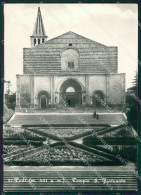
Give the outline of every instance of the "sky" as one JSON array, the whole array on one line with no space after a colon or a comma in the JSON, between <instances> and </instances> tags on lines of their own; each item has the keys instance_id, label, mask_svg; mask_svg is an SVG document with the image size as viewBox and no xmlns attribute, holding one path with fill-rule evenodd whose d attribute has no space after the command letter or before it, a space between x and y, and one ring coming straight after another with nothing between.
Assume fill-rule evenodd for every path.
<instances>
[{"instance_id":1,"label":"sky","mask_svg":"<svg viewBox=\"0 0 141 195\"><path fill-rule=\"evenodd\" d=\"M16 74L23 74L23 48L30 48L30 36L32 35L37 14L38 6L40 6L41 11L44 25L48 40L69 31L72 31L83 36L103 44L107 46L118 46L118 73L126 73L126 89L132 86L132 81L134 77L137 70L138 58L138 9L137 4L122 4L118 3L114 4L85 4L81 3L75 4L50 4L40 3L38 4L4 4L4 72L4 79L12 82L11 91L16 92Z\"/></svg>"}]
</instances>

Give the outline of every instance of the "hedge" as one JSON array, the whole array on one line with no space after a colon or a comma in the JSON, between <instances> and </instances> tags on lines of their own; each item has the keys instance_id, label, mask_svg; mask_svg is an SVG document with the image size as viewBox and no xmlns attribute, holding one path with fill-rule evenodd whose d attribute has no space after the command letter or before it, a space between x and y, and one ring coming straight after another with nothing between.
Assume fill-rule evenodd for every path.
<instances>
[{"instance_id":1,"label":"hedge","mask_svg":"<svg viewBox=\"0 0 141 195\"><path fill-rule=\"evenodd\" d=\"M137 161L137 148L134 148L130 146L129 147L123 148L120 150L119 149L115 147L113 153L117 154L115 155L119 154L122 158L130 161L135 162Z\"/></svg>"},{"instance_id":2,"label":"hedge","mask_svg":"<svg viewBox=\"0 0 141 195\"><path fill-rule=\"evenodd\" d=\"M63 139L66 139L64 140L69 141L80 138L81 137L90 135L95 131L93 130L90 131L89 129L87 132L84 132L80 134L75 135L71 137L68 137L60 138L56 136L43 131L36 129L30 129L30 131L37 133L43 136L48 137L55 140L60 141L62 141L62 139L63 138ZM103 129L99 129L99 131L102 131L108 128L101 128Z\"/></svg>"},{"instance_id":3,"label":"hedge","mask_svg":"<svg viewBox=\"0 0 141 195\"><path fill-rule=\"evenodd\" d=\"M115 146L113 148L113 152L105 148L98 146L96 146L92 144L87 144L87 146L89 146L95 149L97 149L103 151L103 152L107 152L116 156L116 155L120 155L123 159L128 160L134 162L136 162L137 158L137 148L133 148L132 146L126 146L121 149L117 149L119 148Z\"/></svg>"},{"instance_id":4,"label":"hedge","mask_svg":"<svg viewBox=\"0 0 141 195\"><path fill-rule=\"evenodd\" d=\"M88 147L82 144L75 143L73 142L68 143L73 146L78 148L83 149L86 151L96 154L97 154L104 157L108 158L115 161L119 161L115 156L111 156L113 155L106 153L108 154L102 153L102 152Z\"/></svg>"},{"instance_id":5,"label":"hedge","mask_svg":"<svg viewBox=\"0 0 141 195\"><path fill-rule=\"evenodd\" d=\"M101 152L94 149L88 147L82 144L80 144L73 142L69 142L67 143L69 148L70 147L73 146L71 147L76 147L86 151L90 152L94 154L98 154L99 155L107 158L107 157L115 161L119 161L118 160L116 157L109 154L101 153ZM65 143L63 142L57 142L59 143L55 143L51 145L51 147L64 146L65 146Z\"/></svg>"},{"instance_id":6,"label":"hedge","mask_svg":"<svg viewBox=\"0 0 141 195\"><path fill-rule=\"evenodd\" d=\"M135 145L137 144L137 140L134 138L129 137L125 138L117 138L105 137L101 137L101 139L105 142L110 145ZM83 139L83 144L88 145L88 144L99 145L104 145L104 144L101 140L96 137L90 137L92 136L88 137L87 137Z\"/></svg>"},{"instance_id":7,"label":"hedge","mask_svg":"<svg viewBox=\"0 0 141 195\"><path fill-rule=\"evenodd\" d=\"M23 137L27 140L41 141L46 141L46 138L44 137L35 137L29 136L25 136ZM9 140L21 140L23 139L19 137L21 136L12 136L14 137L3 138L4 141Z\"/></svg>"},{"instance_id":8,"label":"hedge","mask_svg":"<svg viewBox=\"0 0 141 195\"><path fill-rule=\"evenodd\" d=\"M60 141L62 139L60 139L56 136L49 134L46 132L41 131L37 129L30 129L30 131L37 133L43 136L51 138L55 140Z\"/></svg>"},{"instance_id":9,"label":"hedge","mask_svg":"<svg viewBox=\"0 0 141 195\"><path fill-rule=\"evenodd\" d=\"M82 137L90 135L94 133L95 133L95 130L92 129L90 132L90 130L86 132L79 134L76 135L68 138L64 138L68 141L69 141ZM103 129L99 129L97 132L99 131L103 131L104 129L108 129L106 128L101 128Z\"/></svg>"},{"instance_id":10,"label":"hedge","mask_svg":"<svg viewBox=\"0 0 141 195\"><path fill-rule=\"evenodd\" d=\"M30 144L36 147L42 146L43 144L43 142L35 141L28 141L28 143L25 142L21 140L22 141L17 141L13 140L12 142L12 140L8 141L9 140L5 141L5 139L3 143L5 145L20 145L18 146L22 145L26 145Z\"/></svg>"},{"instance_id":11,"label":"hedge","mask_svg":"<svg viewBox=\"0 0 141 195\"><path fill-rule=\"evenodd\" d=\"M86 127L86 125L84 124L50 124L49 126L45 124L41 124L37 125L22 125L22 128L26 128L37 127L50 127L48 126L55 127ZM89 124L89 127L112 127L110 125L106 124Z\"/></svg>"},{"instance_id":12,"label":"hedge","mask_svg":"<svg viewBox=\"0 0 141 195\"><path fill-rule=\"evenodd\" d=\"M14 164L12 165L19 166L50 166L50 164L54 166L87 166L87 164L82 161L62 161L64 162L58 161L53 161L45 162L29 161L10 161L10 163ZM121 165L121 162L107 161L97 162L93 162L89 161L89 162L92 166L96 165L97 166L110 166ZM8 164L9 162L5 162L7 161L4 161L5 164Z\"/></svg>"}]
</instances>

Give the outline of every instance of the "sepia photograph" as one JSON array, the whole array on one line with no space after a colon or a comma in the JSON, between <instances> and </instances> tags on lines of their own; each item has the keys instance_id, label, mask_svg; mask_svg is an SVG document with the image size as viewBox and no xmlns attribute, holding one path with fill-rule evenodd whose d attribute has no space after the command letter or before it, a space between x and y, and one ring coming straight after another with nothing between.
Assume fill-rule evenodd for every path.
<instances>
[{"instance_id":1,"label":"sepia photograph","mask_svg":"<svg viewBox=\"0 0 141 195\"><path fill-rule=\"evenodd\" d=\"M91 4L79 2L74 4L68 3L45 3L41 1L40 3L3 3L4 17L4 40L1 41L4 49L4 76L2 80L4 86L3 99L3 192L9 194L15 192L22 194L30 194L30 192L36 192L42 195L50 193L66 192L66 194L74 193L80 195L87 194L84 192L102 193L106 193L118 195L124 192L135 195L138 191L138 181L141 181L141 177L138 173L138 144L141 140L138 133L138 106L141 102L138 96L138 28L141 28L141 23L138 22L138 4L134 3L130 4L116 3Z\"/></svg>"}]
</instances>

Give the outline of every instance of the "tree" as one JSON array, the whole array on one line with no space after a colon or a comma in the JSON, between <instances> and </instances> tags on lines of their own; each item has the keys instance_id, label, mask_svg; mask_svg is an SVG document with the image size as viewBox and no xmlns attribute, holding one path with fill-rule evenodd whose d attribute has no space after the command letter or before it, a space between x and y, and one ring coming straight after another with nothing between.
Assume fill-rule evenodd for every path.
<instances>
[{"instance_id":1,"label":"tree","mask_svg":"<svg viewBox=\"0 0 141 195\"><path fill-rule=\"evenodd\" d=\"M7 107L10 109L15 110L16 102L16 93L14 93L12 94L7 96Z\"/></svg>"},{"instance_id":2,"label":"tree","mask_svg":"<svg viewBox=\"0 0 141 195\"><path fill-rule=\"evenodd\" d=\"M5 103L9 109L15 110L16 100L16 93L13 93L13 95L10 89L11 85L11 81L3 80L6 86L5 102Z\"/></svg>"},{"instance_id":3,"label":"tree","mask_svg":"<svg viewBox=\"0 0 141 195\"><path fill-rule=\"evenodd\" d=\"M7 88L6 93L7 94L9 95L11 92L10 88L11 86L11 81L8 81L4 80L4 84L5 83Z\"/></svg>"},{"instance_id":4,"label":"tree","mask_svg":"<svg viewBox=\"0 0 141 195\"><path fill-rule=\"evenodd\" d=\"M126 100L127 108L128 106L129 110L127 113L127 119L129 123L133 126L136 131L137 129L137 119L138 103L138 99L139 101L138 96L138 75L136 71L136 74L134 78L132 84L133 82L133 86L132 87L127 89Z\"/></svg>"}]
</instances>

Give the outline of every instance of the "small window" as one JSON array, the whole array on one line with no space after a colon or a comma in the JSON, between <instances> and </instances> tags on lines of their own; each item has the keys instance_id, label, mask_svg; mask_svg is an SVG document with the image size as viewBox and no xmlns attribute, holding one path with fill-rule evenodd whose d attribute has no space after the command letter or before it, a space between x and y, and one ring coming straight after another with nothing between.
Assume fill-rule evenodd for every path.
<instances>
[{"instance_id":1,"label":"small window","mask_svg":"<svg viewBox=\"0 0 141 195\"><path fill-rule=\"evenodd\" d=\"M69 43L69 46L72 46L72 43Z\"/></svg>"},{"instance_id":2,"label":"small window","mask_svg":"<svg viewBox=\"0 0 141 195\"><path fill-rule=\"evenodd\" d=\"M34 47L36 44L36 39L34 39Z\"/></svg>"},{"instance_id":3,"label":"small window","mask_svg":"<svg viewBox=\"0 0 141 195\"><path fill-rule=\"evenodd\" d=\"M42 43L44 43L44 37L42 40Z\"/></svg>"},{"instance_id":4,"label":"small window","mask_svg":"<svg viewBox=\"0 0 141 195\"><path fill-rule=\"evenodd\" d=\"M68 68L69 68L73 69L74 67L74 61L70 61L69 63L68 61Z\"/></svg>"},{"instance_id":5,"label":"small window","mask_svg":"<svg viewBox=\"0 0 141 195\"><path fill-rule=\"evenodd\" d=\"M38 39L38 44L40 44L40 39Z\"/></svg>"}]
</instances>

